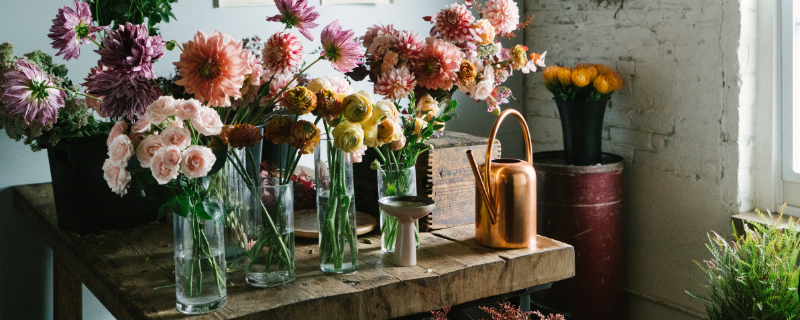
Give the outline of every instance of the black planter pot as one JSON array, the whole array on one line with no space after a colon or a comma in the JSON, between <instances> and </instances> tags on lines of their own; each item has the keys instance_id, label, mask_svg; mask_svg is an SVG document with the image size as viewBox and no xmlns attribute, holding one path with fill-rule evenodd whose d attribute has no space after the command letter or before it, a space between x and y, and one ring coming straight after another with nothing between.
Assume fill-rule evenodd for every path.
<instances>
[{"instance_id":1,"label":"black planter pot","mask_svg":"<svg viewBox=\"0 0 800 320\"><path fill-rule=\"evenodd\" d=\"M602 133L604 114L608 100L600 101L567 101L555 100L561 121L564 147L565 153L565 164L570 165L584 166L595 165L601 162L602 148Z\"/></svg>"},{"instance_id":2,"label":"black planter pot","mask_svg":"<svg viewBox=\"0 0 800 320\"><path fill-rule=\"evenodd\" d=\"M120 229L150 222L156 219L160 203L130 193L121 197L111 191L103 176L102 166L107 156L106 137L89 137L63 141L56 145L47 148L57 215L59 227L82 233L89 233L100 229L107 230ZM132 156L128 169L140 168L138 161Z\"/></svg>"}]
</instances>

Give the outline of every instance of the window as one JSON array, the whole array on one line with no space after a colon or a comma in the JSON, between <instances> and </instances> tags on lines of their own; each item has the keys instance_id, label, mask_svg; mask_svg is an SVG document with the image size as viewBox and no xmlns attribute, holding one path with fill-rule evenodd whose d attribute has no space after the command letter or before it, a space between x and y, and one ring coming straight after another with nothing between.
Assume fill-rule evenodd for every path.
<instances>
[{"instance_id":1,"label":"window","mask_svg":"<svg viewBox=\"0 0 800 320\"><path fill-rule=\"evenodd\" d=\"M793 0L781 0L781 7L779 12L780 30L780 83L781 159L781 175L782 191L778 196L779 204L784 202L788 204L787 213L793 215L800 216L800 37L800 4L795 4Z\"/></svg>"}]
</instances>

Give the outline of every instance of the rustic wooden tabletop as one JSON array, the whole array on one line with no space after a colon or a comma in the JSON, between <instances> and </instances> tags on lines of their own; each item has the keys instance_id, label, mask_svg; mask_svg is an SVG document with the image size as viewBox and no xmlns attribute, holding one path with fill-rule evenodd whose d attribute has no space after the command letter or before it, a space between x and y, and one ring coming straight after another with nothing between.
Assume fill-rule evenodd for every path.
<instances>
[{"instance_id":1,"label":"rustic wooden tabletop","mask_svg":"<svg viewBox=\"0 0 800 320\"><path fill-rule=\"evenodd\" d=\"M397 267L392 262L392 255L380 252L380 234L374 232L359 238L359 269L354 272L337 276L320 272L316 241L297 238L296 251L297 280L284 286L263 289L246 286L242 271L228 275L228 305L217 312L194 317L200 319L386 319L422 313L485 298L504 294L572 277L575 271L573 246L539 236L536 247L527 249L499 250L482 247L474 241L474 225L466 225L420 234L421 247L418 251L418 265L413 267ZM173 250L173 233L170 223L153 224L97 235L82 236L57 227L52 188L48 183L16 186L14 190L14 206L54 251L54 311L56 319L81 318L81 283L85 284L117 319L169 319L190 317L178 313L175 307ZM372 239L371 244L365 243L364 238Z\"/></svg>"}]
</instances>

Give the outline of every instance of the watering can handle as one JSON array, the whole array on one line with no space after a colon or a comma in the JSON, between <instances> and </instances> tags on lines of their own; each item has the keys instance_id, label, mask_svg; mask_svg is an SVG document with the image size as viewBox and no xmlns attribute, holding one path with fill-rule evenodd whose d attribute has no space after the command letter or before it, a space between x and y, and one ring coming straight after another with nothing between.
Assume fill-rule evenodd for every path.
<instances>
[{"instance_id":1,"label":"watering can handle","mask_svg":"<svg viewBox=\"0 0 800 320\"><path fill-rule=\"evenodd\" d=\"M485 169L483 182L489 202L488 201L487 206L492 206L494 203L494 195L490 186L490 172L493 144L500 125L506 116L513 115L518 119L522 127L525 139L527 162L532 165L532 149L529 131L527 124L523 116L517 111L513 109L507 109L499 115L494 124L489 139L486 153L485 164ZM493 213L492 209L489 213Z\"/></svg>"}]
</instances>

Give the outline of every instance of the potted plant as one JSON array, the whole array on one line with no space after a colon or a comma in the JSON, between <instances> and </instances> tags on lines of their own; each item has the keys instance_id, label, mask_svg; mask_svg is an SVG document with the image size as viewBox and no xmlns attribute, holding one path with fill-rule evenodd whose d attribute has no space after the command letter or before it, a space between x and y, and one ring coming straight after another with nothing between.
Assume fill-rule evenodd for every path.
<instances>
[{"instance_id":1,"label":"potted plant","mask_svg":"<svg viewBox=\"0 0 800 320\"><path fill-rule=\"evenodd\" d=\"M566 164L583 166L594 165L601 163L602 145L602 129L605 110L612 93L622 88L623 82L621 78L614 70L603 64L580 64L573 68L554 66L548 67L544 70L543 75L545 86L554 96L561 121Z\"/></svg>"}]
</instances>

